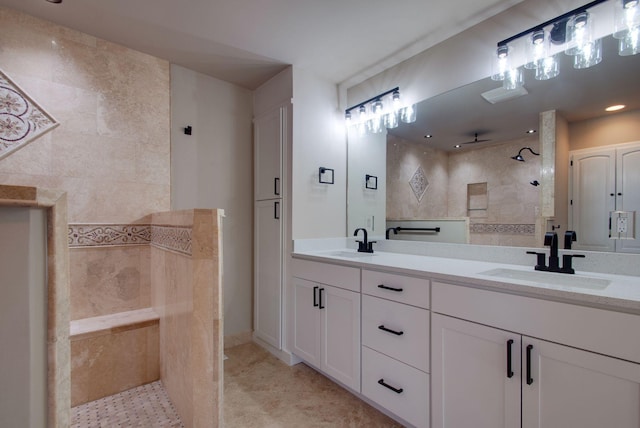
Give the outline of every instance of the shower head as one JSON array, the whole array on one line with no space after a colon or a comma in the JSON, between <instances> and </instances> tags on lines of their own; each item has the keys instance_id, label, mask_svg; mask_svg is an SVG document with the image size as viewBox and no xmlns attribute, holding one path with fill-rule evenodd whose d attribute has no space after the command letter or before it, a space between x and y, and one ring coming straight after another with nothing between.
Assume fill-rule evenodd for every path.
<instances>
[{"instance_id":1,"label":"shower head","mask_svg":"<svg viewBox=\"0 0 640 428\"><path fill-rule=\"evenodd\" d=\"M523 150L528 150L534 155L539 156L539 154L535 152L529 147L524 147L520 149L517 155L511 157L511 159L513 159L517 161L524 162L525 160L521 154Z\"/></svg>"}]
</instances>

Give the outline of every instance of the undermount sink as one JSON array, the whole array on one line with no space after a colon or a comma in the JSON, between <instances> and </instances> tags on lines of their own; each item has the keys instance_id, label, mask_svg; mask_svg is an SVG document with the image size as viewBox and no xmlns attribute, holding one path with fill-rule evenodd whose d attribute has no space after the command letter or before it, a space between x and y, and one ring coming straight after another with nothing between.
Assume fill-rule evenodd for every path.
<instances>
[{"instance_id":1,"label":"undermount sink","mask_svg":"<svg viewBox=\"0 0 640 428\"><path fill-rule=\"evenodd\" d=\"M559 274L559 273L536 271L526 271L520 270L499 268L479 273L482 275L532 282L542 284L575 287L581 288L596 289L600 290L606 288L611 282L606 279L596 278L579 275Z\"/></svg>"},{"instance_id":2,"label":"undermount sink","mask_svg":"<svg viewBox=\"0 0 640 428\"><path fill-rule=\"evenodd\" d=\"M358 258L362 257L373 256L374 254L375 253L358 252L354 250L350 251L346 250L342 250L338 251L334 251L329 254L332 256L350 258Z\"/></svg>"}]
</instances>

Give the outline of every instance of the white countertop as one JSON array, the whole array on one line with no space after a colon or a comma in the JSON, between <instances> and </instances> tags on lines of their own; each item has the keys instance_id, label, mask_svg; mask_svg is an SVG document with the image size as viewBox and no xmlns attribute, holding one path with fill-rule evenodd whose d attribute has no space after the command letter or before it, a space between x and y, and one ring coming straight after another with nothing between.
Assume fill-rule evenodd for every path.
<instances>
[{"instance_id":1,"label":"white countertop","mask_svg":"<svg viewBox=\"0 0 640 428\"><path fill-rule=\"evenodd\" d=\"M361 268L367 268L427 277L431 279L536 297L621 311L640 315L640 277L634 276L577 271L574 275L535 271L532 266L450 258L376 251L372 254L358 253L354 249L338 248L330 250L299 250L293 252L292 257L324 262L329 262ZM536 278L520 279L529 275ZM604 282L610 283L602 288Z\"/></svg>"}]
</instances>

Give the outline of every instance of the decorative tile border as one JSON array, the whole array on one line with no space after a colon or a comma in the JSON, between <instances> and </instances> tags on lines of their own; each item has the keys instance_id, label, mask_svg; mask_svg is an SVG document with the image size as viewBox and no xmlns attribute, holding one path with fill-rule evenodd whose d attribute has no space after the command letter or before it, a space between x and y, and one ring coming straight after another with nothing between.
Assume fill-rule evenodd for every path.
<instances>
[{"instance_id":1,"label":"decorative tile border","mask_svg":"<svg viewBox=\"0 0 640 428\"><path fill-rule=\"evenodd\" d=\"M23 147L35 139L58 126L57 121L41 107L0 69L0 159Z\"/></svg>"},{"instance_id":2,"label":"decorative tile border","mask_svg":"<svg viewBox=\"0 0 640 428\"><path fill-rule=\"evenodd\" d=\"M475 223L470 225L470 233L491 233L506 234L529 235L535 235L535 224L493 224Z\"/></svg>"},{"instance_id":3,"label":"decorative tile border","mask_svg":"<svg viewBox=\"0 0 640 428\"><path fill-rule=\"evenodd\" d=\"M151 241L151 225L107 224L69 224L68 231L68 243L71 248L79 247L102 246L129 245L148 245Z\"/></svg>"},{"instance_id":4,"label":"decorative tile border","mask_svg":"<svg viewBox=\"0 0 640 428\"><path fill-rule=\"evenodd\" d=\"M70 248L112 246L135 245L150 245L188 255L192 255L192 227L160 226L144 224L135 225L125 224L68 224L68 244Z\"/></svg>"},{"instance_id":5,"label":"decorative tile border","mask_svg":"<svg viewBox=\"0 0 640 428\"><path fill-rule=\"evenodd\" d=\"M192 255L192 227L162 226L151 225L151 245L157 247L181 253L187 255Z\"/></svg>"}]
</instances>

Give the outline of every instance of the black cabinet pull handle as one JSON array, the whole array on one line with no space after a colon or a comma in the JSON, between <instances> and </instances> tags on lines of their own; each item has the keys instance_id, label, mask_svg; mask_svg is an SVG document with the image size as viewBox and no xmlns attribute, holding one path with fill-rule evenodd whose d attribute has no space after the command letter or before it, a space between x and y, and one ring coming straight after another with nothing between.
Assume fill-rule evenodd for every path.
<instances>
[{"instance_id":1,"label":"black cabinet pull handle","mask_svg":"<svg viewBox=\"0 0 640 428\"><path fill-rule=\"evenodd\" d=\"M514 342L514 340L510 339L507 342L507 378L511 378L515 375L512 369L512 346Z\"/></svg>"},{"instance_id":2,"label":"black cabinet pull handle","mask_svg":"<svg viewBox=\"0 0 640 428\"><path fill-rule=\"evenodd\" d=\"M395 388L388 384L384 382L384 379L380 379L377 383L389 389L398 394L400 394L403 392L403 388Z\"/></svg>"},{"instance_id":3,"label":"black cabinet pull handle","mask_svg":"<svg viewBox=\"0 0 640 428\"><path fill-rule=\"evenodd\" d=\"M318 307L319 305L317 299L317 293L319 288L318 286L314 286L313 289L313 305L314 307Z\"/></svg>"},{"instance_id":4,"label":"black cabinet pull handle","mask_svg":"<svg viewBox=\"0 0 640 428\"><path fill-rule=\"evenodd\" d=\"M531 375L531 352L533 348L533 345L528 345L526 349L526 381L527 385L531 385L533 383L533 379Z\"/></svg>"},{"instance_id":5,"label":"black cabinet pull handle","mask_svg":"<svg viewBox=\"0 0 640 428\"><path fill-rule=\"evenodd\" d=\"M381 325L377 327L379 329L398 336L402 335L405 333L402 331L397 331L386 328L384 325Z\"/></svg>"},{"instance_id":6,"label":"black cabinet pull handle","mask_svg":"<svg viewBox=\"0 0 640 428\"><path fill-rule=\"evenodd\" d=\"M378 285L378 289L379 288L392 291L398 292L402 292L404 290L401 288L395 288L383 285L384 284L382 284Z\"/></svg>"},{"instance_id":7,"label":"black cabinet pull handle","mask_svg":"<svg viewBox=\"0 0 640 428\"><path fill-rule=\"evenodd\" d=\"M275 202L274 203L274 219L280 219L279 210L279 204L281 204L277 201Z\"/></svg>"},{"instance_id":8,"label":"black cabinet pull handle","mask_svg":"<svg viewBox=\"0 0 640 428\"><path fill-rule=\"evenodd\" d=\"M280 195L280 191L279 186L280 179L279 177L275 177L274 180L274 194L276 195Z\"/></svg>"},{"instance_id":9,"label":"black cabinet pull handle","mask_svg":"<svg viewBox=\"0 0 640 428\"><path fill-rule=\"evenodd\" d=\"M323 293L325 289L324 288L320 288L319 291L319 309L324 309L325 307L323 304Z\"/></svg>"}]
</instances>

